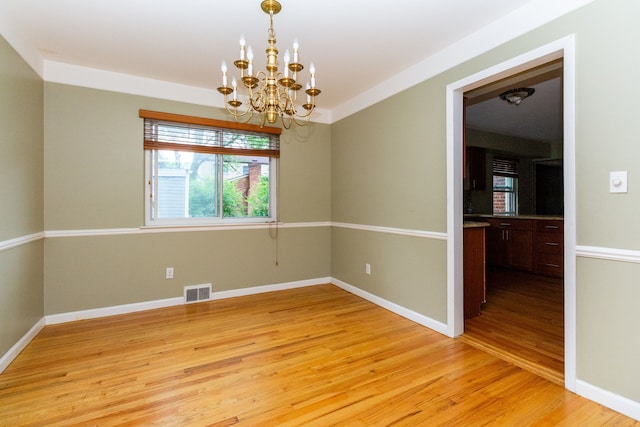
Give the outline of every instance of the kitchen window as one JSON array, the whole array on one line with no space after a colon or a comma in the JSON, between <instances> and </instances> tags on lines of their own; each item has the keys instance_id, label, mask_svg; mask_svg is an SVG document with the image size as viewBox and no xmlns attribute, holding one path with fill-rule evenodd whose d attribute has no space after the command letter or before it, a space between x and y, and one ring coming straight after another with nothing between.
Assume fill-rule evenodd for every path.
<instances>
[{"instance_id":1,"label":"kitchen window","mask_svg":"<svg viewBox=\"0 0 640 427\"><path fill-rule=\"evenodd\" d=\"M279 136L282 129L242 124L217 120L140 110L140 117L144 119L145 176L146 197L145 208L147 225L196 225L267 222L276 220L276 171L279 154Z\"/></svg>"},{"instance_id":2,"label":"kitchen window","mask_svg":"<svg viewBox=\"0 0 640 427\"><path fill-rule=\"evenodd\" d=\"M498 215L518 215L518 160L502 158L493 158L493 214Z\"/></svg>"}]
</instances>

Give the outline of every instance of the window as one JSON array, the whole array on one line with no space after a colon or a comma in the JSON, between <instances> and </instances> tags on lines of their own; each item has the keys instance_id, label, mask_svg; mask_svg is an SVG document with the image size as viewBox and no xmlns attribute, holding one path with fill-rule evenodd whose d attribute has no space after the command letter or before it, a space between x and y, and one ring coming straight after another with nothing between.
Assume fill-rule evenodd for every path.
<instances>
[{"instance_id":1,"label":"window","mask_svg":"<svg viewBox=\"0 0 640 427\"><path fill-rule=\"evenodd\" d=\"M513 159L495 158L493 160L493 213L499 215L518 215L518 161Z\"/></svg>"},{"instance_id":2,"label":"window","mask_svg":"<svg viewBox=\"0 0 640 427\"><path fill-rule=\"evenodd\" d=\"M140 117L144 118L144 134L146 198L146 225L188 225L239 222L264 222L276 219L275 191L277 159L279 155L279 141L280 129L171 114L140 110Z\"/></svg>"}]
</instances>

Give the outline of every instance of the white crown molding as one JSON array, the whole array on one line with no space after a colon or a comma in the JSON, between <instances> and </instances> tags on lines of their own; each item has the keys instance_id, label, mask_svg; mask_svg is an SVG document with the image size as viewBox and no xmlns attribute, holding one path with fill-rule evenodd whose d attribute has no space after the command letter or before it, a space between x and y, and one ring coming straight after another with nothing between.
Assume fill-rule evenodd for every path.
<instances>
[{"instance_id":1,"label":"white crown molding","mask_svg":"<svg viewBox=\"0 0 640 427\"><path fill-rule=\"evenodd\" d=\"M48 82L65 84L90 88L170 100L214 107L225 108L216 90L191 86L121 73L92 68L48 60L44 60L44 80Z\"/></svg>"},{"instance_id":2,"label":"white crown molding","mask_svg":"<svg viewBox=\"0 0 640 427\"><path fill-rule=\"evenodd\" d=\"M89 88L169 100L225 109L222 97L216 90L186 85L143 77L108 71L49 60L44 60L44 81ZM323 123L330 123L331 116L330 111L318 108L314 115L314 122Z\"/></svg>"},{"instance_id":3,"label":"white crown molding","mask_svg":"<svg viewBox=\"0 0 640 427\"><path fill-rule=\"evenodd\" d=\"M419 62L415 65L368 90L332 110L318 109L313 121L320 123L331 124L470 59L583 6L594 0L535 0L445 49ZM0 33L20 55L45 81L184 102L215 107L224 108L221 98L216 90L185 85L85 67L43 59L41 53L26 40L12 24L0 16Z\"/></svg>"},{"instance_id":4,"label":"white crown molding","mask_svg":"<svg viewBox=\"0 0 640 427\"><path fill-rule=\"evenodd\" d=\"M460 64L486 52L556 19L593 1L594 0L567 0L560 2L556 0L539 0L531 2L452 45L419 62L415 65L379 84L332 110L332 118L334 122L346 117L437 75Z\"/></svg>"},{"instance_id":5,"label":"white crown molding","mask_svg":"<svg viewBox=\"0 0 640 427\"><path fill-rule=\"evenodd\" d=\"M5 14L0 14L0 33L4 38L16 51L31 68L44 80L44 62L41 53L26 40L25 39L20 31L14 27L14 23L9 21Z\"/></svg>"}]
</instances>

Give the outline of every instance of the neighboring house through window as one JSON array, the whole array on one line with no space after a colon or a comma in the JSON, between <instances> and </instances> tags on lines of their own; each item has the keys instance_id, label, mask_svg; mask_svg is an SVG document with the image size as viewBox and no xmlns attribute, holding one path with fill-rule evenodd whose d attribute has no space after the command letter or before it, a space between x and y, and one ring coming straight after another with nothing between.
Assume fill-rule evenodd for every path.
<instances>
[{"instance_id":1,"label":"neighboring house through window","mask_svg":"<svg viewBox=\"0 0 640 427\"><path fill-rule=\"evenodd\" d=\"M279 156L279 128L260 127L216 120L140 110L140 117L144 118L144 132L146 199L146 225L184 225L271 221L276 219L276 169Z\"/></svg>"},{"instance_id":2,"label":"neighboring house through window","mask_svg":"<svg viewBox=\"0 0 640 427\"><path fill-rule=\"evenodd\" d=\"M500 215L518 215L518 160L502 158L493 158L493 214Z\"/></svg>"}]
</instances>

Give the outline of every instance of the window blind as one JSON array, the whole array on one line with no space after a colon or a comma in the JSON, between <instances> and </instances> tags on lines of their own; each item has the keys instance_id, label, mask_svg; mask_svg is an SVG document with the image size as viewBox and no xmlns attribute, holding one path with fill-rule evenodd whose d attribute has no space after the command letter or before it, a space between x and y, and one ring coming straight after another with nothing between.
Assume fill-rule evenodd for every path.
<instances>
[{"instance_id":1,"label":"window blind","mask_svg":"<svg viewBox=\"0 0 640 427\"><path fill-rule=\"evenodd\" d=\"M279 142L280 128L267 127L188 116L144 110L140 110L139 116L144 119L144 149L167 150L177 150L211 154L236 155L250 155L279 158L280 154Z\"/></svg>"},{"instance_id":2,"label":"window blind","mask_svg":"<svg viewBox=\"0 0 640 427\"><path fill-rule=\"evenodd\" d=\"M518 160L501 158L493 158L493 175L509 177L518 177L518 168L519 164Z\"/></svg>"}]
</instances>

